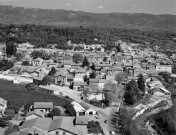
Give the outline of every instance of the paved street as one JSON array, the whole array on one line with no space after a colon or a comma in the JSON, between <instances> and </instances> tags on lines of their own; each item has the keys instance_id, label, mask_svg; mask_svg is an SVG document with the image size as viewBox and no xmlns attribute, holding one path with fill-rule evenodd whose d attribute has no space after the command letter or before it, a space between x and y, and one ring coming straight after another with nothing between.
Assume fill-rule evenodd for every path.
<instances>
[{"instance_id":1,"label":"paved street","mask_svg":"<svg viewBox=\"0 0 176 135\"><path fill-rule=\"evenodd\" d=\"M121 134L118 134L118 115L120 104L119 102L115 102L113 106L112 107L111 111L109 115L108 124L109 131L115 131L116 133L114 134L119 135Z\"/></svg>"}]
</instances>

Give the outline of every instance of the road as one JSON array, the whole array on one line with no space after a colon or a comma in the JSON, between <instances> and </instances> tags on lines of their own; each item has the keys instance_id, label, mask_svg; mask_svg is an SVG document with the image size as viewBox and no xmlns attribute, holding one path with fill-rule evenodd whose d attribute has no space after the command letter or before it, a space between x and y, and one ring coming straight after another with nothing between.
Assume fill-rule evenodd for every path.
<instances>
[{"instance_id":1,"label":"road","mask_svg":"<svg viewBox=\"0 0 176 135\"><path fill-rule=\"evenodd\" d=\"M114 102L114 104L112 106L111 113L110 111L108 122L109 131L115 131L115 135L120 135L118 132L118 114L121 103L119 102Z\"/></svg>"},{"instance_id":2,"label":"road","mask_svg":"<svg viewBox=\"0 0 176 135\"><path fill-rule=\"evenodd\" d=\"M111 107L103 108L99 108L91 105L87 103L80 99L80 95L81 93L80 91L76 91L72 90L67 87L62 87L53 85L52 87L54 87L61 91L62 93L63 91L63 94L68 96L78 102L83 102L85 103L93 109L97 111L99 115L98 120L102 128L105 135L110 135L110 131L114 131L118 128L115 128L111 121L115 116L116 115L118 115L114 112L118 112L120 106L121 100L114 102L112 106ZM106 123L103 121L107 120L107 122ZM118 93L117 94L118 96Z\"/></svg>"}]
</instances>

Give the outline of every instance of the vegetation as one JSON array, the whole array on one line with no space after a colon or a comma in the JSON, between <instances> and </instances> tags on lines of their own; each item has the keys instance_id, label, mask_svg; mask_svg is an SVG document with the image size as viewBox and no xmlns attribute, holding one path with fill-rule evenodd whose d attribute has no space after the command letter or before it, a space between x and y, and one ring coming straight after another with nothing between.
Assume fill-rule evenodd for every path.
<instances>
[{"instance_id":1,"label":"vegetation","mask_svg":"<svg viewBox=\"0 0 176 135\"><path fill-rule=\"evenodd\" d=\"M54 108L49 112L48 117L59 116L61 115L61 112L59 108Z\"/></svg>"},{"instance_id":2,"label":"vegetation","mask_svg":"<svg viewBox=\"0 0 176 135\"><path fill-rule=\"evenodd\" d=\"M88 133L98 134L103 133L103 130L100 125L99 122L95 121L97 122L93 121L90 121L87 126L88 130Z\"/></svg>"},{"instance_id":3,"label":"vegetation","mask_svg":"<svg viewBox=\"0 0 176 135\"><path fill-rule=\"evenodd\" d=\"M6 42L6 51L7 55L11 55L9 56L14 55L15 55L17 50L15 43L14 45L15 41L14 40Z\"/></svg>"},{"instance_id":4,"label":"vegetation","mask_svg":"<svg viewBox=\"0 0 176 135\"><path fill-rule=\"evenodd\" d=\"M49 76L50 74L53 78L56 72L57 72L55 67L52 67L49 73Z\"/></svg>"},{"instance_id":5,"label":"vegetation","mask_svg":"<svg viewBox=\"0 0 176 135\"><path fill-rule=\"evenodd\" d=\"M0 61L0 70L3 71L7 70L13 67L14 65L12 61L5 60L1 60L3 61Z\"/></svg>"},{"instance_id":6,"label":"vegetation","mask_svg":"<svg viewBox=\"0 0 176 135\"><path fill-rule=\"evenodd\" d=\"M30 66L30 63L27 61L25 61L21 64L25 66Z\"/></svg>"},{"instance_id":7,"label":"vegetation","mask_svg":"<svg viewBox=\"0 0 176 135\"><path fill-rule=\"evenodd\" d=\"M137 82L138 86L138 88L143 92L141 93L145 94L145 82L144 78L142 74L140 74Z\"/></svg>"},{"instance_id":8,"label":"vegetation","mask_svg":"<svg viewBox=\"0 0 176 135\"><path fill-rule=\"evenodd\" d=\"M156 45L163 47L165 50L161 50L165 53L167 48L173 48L170 50L174 50L175 46L174 47L175 42L174 38L176 37L176 33L174 33L167 31L161 31L157 30L157 31L152 30L150 31L146 31L135 29L128 29L106 28L96 28L72 27L66 28L53 26L31 25L28 24L24 25L17 25L13 24L7 25L2 25L1 23L0 28L0 42L8 42L10 37L11 39L13 34L16 38L9 41L13 43L7 43L10 44L21 43L28 42L34 45L37 49L39 47L43 47L47 48L49 44L50 45L56 46L56 48L67 50L65 49L72 49L72 46L68 45L66 41L72 40L70 41L74 44L86 43L87 44L106 44L105 48L106 50L110 50L116 46L114 46L114 42L120 39L126 42L130 42L149 45L153 48ZM15 50L13 46L14 45L6 45L11 47L12 49L7 53L10 55L14 54ZM94 38L98 38L98 41L95 41Z\"/></svg>"},{"instance_id":9,"label":"vegetation","mask_svg":"<svg viewBox=\"0 0 176 135\"><path fill-rule=\"evenodd\" d=\"M94 72L90 73L89 77L92 79L96 78L96 73L93 71Z\"/></svg>"},{"instance_id":10,"label":"vegetation","mask_svg":"<svg viewBox=\"0 0 176 135\"><path fill-rule=\"evenodd\" d=\"M7 126L9 122L4 118L0 118L0 127L6 127Z\"/></svg>"},{"instance_id":11,"label":"vegetation","mask_svg":"<svg viewBox=\"0 0 176 135\"><path fill-rule=\"evenodd\" d=\"M91 67L91 68L94 72L95 68L95 64L93 63Z\"/></svg>"},{"instance_id":12,"label":"vegetation","mask_svg":"<svg viewBox=\"0 0 176 135\"><path fill-rule=\"evenodd\" d=\"M83 55L79 53L75 53L74 55L73 53L73 62L78 63L83 61Z\"/></svg>"},{"instance_id":13,"label":"vegetation","mask_svg":"<svg viewBox=\"0 0 176 135\"><path fill-rule=\"evenodd\" d=\"M153 117L152 115L152 119L154 123L154 127L160 135L175 135L176 131L176 119L175 115L176 109L176 100L174 99L173 103L174 105L170 108L167 110L163 110L159 113L154 115Z\"/></svg>"},{"instance_id":14,"label":"vegetation","mask_svg":"<svg viewBox=\"0 0 176 135\"><path fill-rule=\"evenodd\" d=\"M141 94L140 89L139 89L137 84L135 80L131 80L131 81L127 83L126 88L124 95L124 99L125 103L129 105L133 105L135 102L141 98Z\"/></svg>"},{"instance_id":15,"label":"vegetation","mask_svg":"<svg viewBox=\"0 0 176 135\"><path fill-rule=\"evenodd\" d=\"M123 81L125 77L125 73L121 72L119 73L118 73L115 75L115 79L118 83L119 84Z\"/></svg>"},{"instance_id":16,"label":"vegetation","mask_svg":"<svg viewBox=\"0 0 176 135\"><path fill-rule=\"evenodd\" d=\"M49 85L53 83L53 77L50 75L48 75L44 77L42 81L43 83L43 85Z\"/></svg>"},{"instance_id":17,"label":"vegetation","mask_svg":"<svg viewBox=\"0 0 176 135\"><path fill-rule=\"evenodd\" d=\"M34 59L39 58L43 58L41 59L47 60L51 58L53 56L49 54L44 52L45 51L33 51L31 54L32 58Z\"/></svg>"},{"instance_id":18,"label":"vegetation","mask_svg":"<svg viewBox=\"0 0 176 135\"><path fill-rule=\"evenodd\" d=\"M82 62L82 67L88 67L89 66L89 62L87 58L88 57L84 57L83 64Z\"/></svg>"},{"instance_id":19,"label":"vegetation","mask_svg":"<svg viewBox=\"0 0 176 135\"><path fill-rule=\"evenodd\" d=\"M17 109L23 106L21 105L29 104L33 104L35 102L52 102L57 106L63 106L63 107L67 106L70 102L70 101L64 98L63 98L48 94L47 93L45 94L41 92L26 91L26 90L23 85L12 84L12 83L7 81L1 80L0 81L1 87L0 91L1 95L2 98L8 101L8 108L10 109L14 109L19 110Z\"/></svg>"}]
</instances>

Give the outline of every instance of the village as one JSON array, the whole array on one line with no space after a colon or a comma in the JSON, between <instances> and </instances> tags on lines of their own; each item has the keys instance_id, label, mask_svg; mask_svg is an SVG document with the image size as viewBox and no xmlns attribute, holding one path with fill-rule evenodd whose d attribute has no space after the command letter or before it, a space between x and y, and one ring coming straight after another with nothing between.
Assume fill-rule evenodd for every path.
<instances>
[{"instance_id":1,"label":"village","mask_svg":"<svg viewBox=\"0 0 176 135\"><path fill-rule=\"evenodd\" d=\"M151 109L150 113L155 113L162 109L166 109L172 106L171 93L165 87L157 77L159 73L164 72L170 73L172 77L176 77L176 74L172 73L175 56L168 57L166 54L155 51L149 47L142 47L138 44L132 43L127 43L120 40L115 43L114 49L110 51L105 50L106 45L96 44L91 45L81 44L72 44L70 40L67 44L79 49L66 50L55 49L53 45L48 48L37 48L29 43L17 44L17 53L23 53L24 57L20 60L14 63L13 67L5 71L0 71L0 79L8 81L14 84L23 84L27 90L33 89L34 92L39 92L48 93L60 97L65 97L71 100L71 102L65 109L55 105L51 102L34 102L28 109L24 117L22 118L12 118L9 123L18 127L8 135L87 135L100 134L104 135L115 134L119 135L122 134L118 129L118 123L115 128L111 120L113 113L118 114L120 107L123 106L123 97L126 89L126 85L132 80L137 81L141 74L145 79L145 98L150 94L150 98L147 98L139 102L133 106L135 113L132 119L134 120L144 113ZM8 102L6 99L0 98L0 105L1 117L5 117L8 106ZM57 115L47 116L56 109L68 111L70 115L66 116L61 114ZM1 51L1 59L7 59L13 61L14 57L8 58L5 55L2 46ZM44 59L37 55L40 51L50 57L49 59ZM150 132L154 132L151 126L146 126L149 133ZM18 113L18 115L22 114L24 107L22 107ZM123 74L123 79L119 80L117 76ZM95 131L91 131L93 127L97 127ZM114 92L114 98L110 95ZM162 105L158 108L156 108L157 105ZM110 97L107 96L109 93Z\"/></svg>"}]
</instances>

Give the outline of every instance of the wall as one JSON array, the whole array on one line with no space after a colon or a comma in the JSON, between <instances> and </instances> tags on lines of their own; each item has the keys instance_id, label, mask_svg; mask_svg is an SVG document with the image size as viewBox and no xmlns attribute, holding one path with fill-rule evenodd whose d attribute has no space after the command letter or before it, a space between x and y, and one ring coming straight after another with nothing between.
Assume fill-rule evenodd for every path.
<instances>
[{"instance_id":1,"label":"wall","mask_svg":"<svg viewBox=\"0 0 176 135\"><path fill-rule=\"evenodd\" d=\"M63 131L63 130L58 129L50 132L48 133L51 135L57 135L56 132L57 131L58 131L58 135L73 135L75 134L71 134L71 133ZM65 134L63 133L65 132Z\"/></svg>"}]
</instances>

